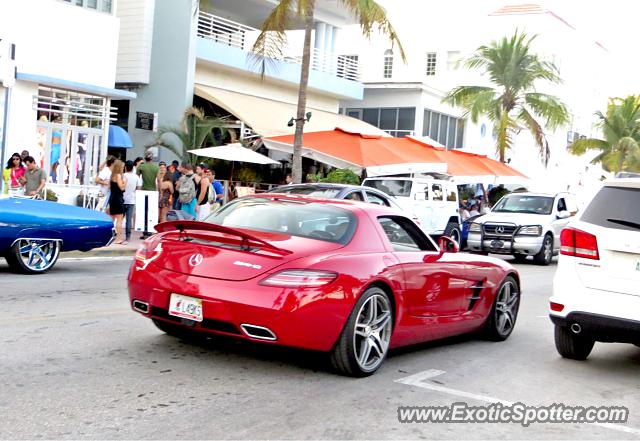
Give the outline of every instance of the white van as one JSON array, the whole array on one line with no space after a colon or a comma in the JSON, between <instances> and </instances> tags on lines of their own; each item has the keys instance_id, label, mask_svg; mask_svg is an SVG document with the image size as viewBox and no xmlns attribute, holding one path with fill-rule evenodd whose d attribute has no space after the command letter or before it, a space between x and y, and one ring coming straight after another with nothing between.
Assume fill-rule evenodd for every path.
<instances>
[{"instance_id":1,"label":"white van","mask_svg":"<svg viewBox=\"0 0 640 441\"><path fill-rule=\"evenodd\" d=\"M461 223L459 213L459 200L456 182L439 180L426 177L376 177L365 179L362 184L382 191L396 198L396 202L405 210L418 219L423 230L433 236L448 236L459 242L461 237Z\"/></svg>"}]
</instances>

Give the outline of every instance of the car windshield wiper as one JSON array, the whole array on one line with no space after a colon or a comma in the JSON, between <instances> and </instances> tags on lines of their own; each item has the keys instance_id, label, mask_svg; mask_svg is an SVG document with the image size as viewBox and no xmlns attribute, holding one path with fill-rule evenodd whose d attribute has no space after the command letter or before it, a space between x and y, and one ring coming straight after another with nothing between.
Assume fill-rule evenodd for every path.
<instances>
[{"instance_id":1,"label":"car windshield wiper","mask_svg":"<svg viewBox=\"0 0 640 441\"><path fill-rule=\"evenodd\" d=\"M629 227L636 229L640 229L640 223L619 219L609 218L605 219L609 222Z\"/></svg>"}]
</instances>

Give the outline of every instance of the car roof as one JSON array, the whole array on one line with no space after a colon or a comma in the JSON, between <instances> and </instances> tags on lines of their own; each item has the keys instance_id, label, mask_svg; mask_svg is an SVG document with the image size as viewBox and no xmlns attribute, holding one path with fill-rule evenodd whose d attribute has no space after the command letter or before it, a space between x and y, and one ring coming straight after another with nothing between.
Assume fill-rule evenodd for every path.
<instances>
[{"instance_id":1,"label":"car roof","mask_svg":"<svg viewBox=\"0 0 640 441\"><path fill-rule=\"evenodd\" d=\"M533 196L538 197L556 197L559 195L571 195L571 193L567 192L548 193L536 192L512 192L507 194L504 196L517 195Z\"/></svg>"},{"instance_id":2,"label":"car roof","mask_svg":"<svg viewBox=\"0 0 640 441\"><path fill-rule=\"evenodd\" d=\"M355 212L362 211L374 212L376 215L381 214L397 214L397 211L393 208L374 204L364 203L361 201L356 201L331 198L324 198L313 196L300 195L294 194L294 195L283 193L262 193L254 195L246 196L245 197L265 198L277 200L285 200L309 203L318 203L333 206Z\"/></svg>"},{"instance_id":3,"label":"car roof","mask_svg":"<svg viewBox=\"0 0 640 441\"><path fill-rule=\"evenodd\" d=\"M291 188L307 188L328 189L332 189L339 190L342 192L346 190L361 190L372 191L384 196L389 199L394 200L394 197L378 189L372 187L347 184L327 183L303 183L301 184L292 184L280 186L272 189L275 190L285 190Z\"/></svg>"},{"instance_id":4,"label":"car roof","mask_svg":"<svg viewBox=\"0 0 640 441\"><path fill-rule=\"evenodd\" d=\"M640 188L640 178L614 178L616 179L611 179L604 182L604 186L613 187Z\"/></svg>"}]
</instances>

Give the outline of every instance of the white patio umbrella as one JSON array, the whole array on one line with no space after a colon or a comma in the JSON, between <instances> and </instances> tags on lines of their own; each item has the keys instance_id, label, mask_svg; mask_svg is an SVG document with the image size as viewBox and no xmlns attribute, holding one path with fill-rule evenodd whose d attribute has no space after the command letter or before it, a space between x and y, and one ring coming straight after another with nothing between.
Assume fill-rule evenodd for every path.
<instances>
[{"instance_id":1,"label":"white patio umbrella","mask_svg":"<svg viewBox=\"0 0 640 441\"><path fill-rule=\"evenodd\" d=\"M239 143L233 143L222 146L188 150L188 152L198 156L231 161L256 163L257 164L280 164L279 162L243 146Z\"/></svg>"}]
</instances>

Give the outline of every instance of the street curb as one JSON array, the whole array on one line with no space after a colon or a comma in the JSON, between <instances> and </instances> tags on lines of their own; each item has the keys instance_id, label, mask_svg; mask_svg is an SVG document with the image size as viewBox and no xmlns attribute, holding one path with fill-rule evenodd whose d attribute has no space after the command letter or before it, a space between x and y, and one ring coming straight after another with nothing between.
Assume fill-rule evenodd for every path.
<instances>
[{"instance_id":1,"label":"street curb","mask_svg":"<svg viewBox=\"0 0 640 441\"><path fill-rule=\"evenodd\" d=\"M95 249L87 252L76 251L66 252L61 253L60 258L78 258L101 257L111 257L134 256L137 250L133 249Z\"/></svg>"}]
</instances>

